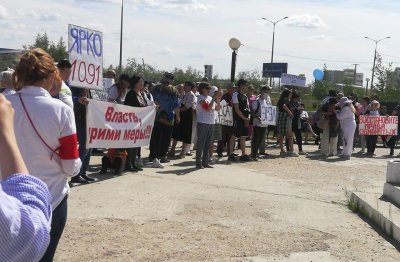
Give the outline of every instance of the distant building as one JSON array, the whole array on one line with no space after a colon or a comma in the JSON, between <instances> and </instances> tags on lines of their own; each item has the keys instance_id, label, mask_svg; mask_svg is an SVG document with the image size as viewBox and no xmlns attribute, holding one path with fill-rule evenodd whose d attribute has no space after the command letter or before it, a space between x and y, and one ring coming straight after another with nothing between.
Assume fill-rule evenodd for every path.
<instances>
[{"instance_id":1,"label":"distant building","mask_svg":"<svg viewBox=\"0 0 400 262\"><path fill-rule=\"evenodd\" d=\"M11 49L4 48L0 48L0 71L3 71L6 67L14 68L18 62L19 56L22 54L23 50Z\"/></svg>"},{"instance_id":2,"label":"distant building","mask_svg":"<svg viewBox=\"0 0 400 262\"><path fill-rule=\"evenodd\" d=\"M213 77L213 65L204 65L205 69L205 75L204 75L207 79L208 77L208 79L210 82Z\"/></svg>"},{"instance_id":3,"label":"distant building","mask_svg":"<svg viewBox=\"0 0 400 262\"><path fill-rule=\"evenodd\" d=\"M364 77L363 73L358 73L354 74L356 70L352 69L346 69L342 70L327 70L327 79L335 84L343 84L348 83L353 85L362 87L363 85L363 81Z\"/></svg>"}]
</instances>

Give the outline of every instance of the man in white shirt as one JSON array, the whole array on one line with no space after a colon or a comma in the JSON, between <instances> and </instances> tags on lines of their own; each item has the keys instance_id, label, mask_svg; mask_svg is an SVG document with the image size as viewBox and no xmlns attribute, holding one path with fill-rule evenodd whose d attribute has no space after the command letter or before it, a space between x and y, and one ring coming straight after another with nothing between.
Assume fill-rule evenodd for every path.
<instances>
[{"instance_id":1,"label":"man in white shirt","mask_svg":"<svg viewBox=\"0 0 400 262\"><path fill-rule=\"evenodd\" d=\"M67 82L69 79L71 72L72 65L71 64L68 60L64 59L57 63L57 67L59 71L59 74L62 80L62 84L61 89L57 97L55 97L59 99L71 108L73 109L73 104L72 93Z\"/></svg>"},{"instance_id":2,"label":"man in white shirt","mask_svg":"<svg viewBox=\"0 0 400 262\"><path fill-rule=\"evenodd\" d=\"M265 85L261 86L262 90L265 86L265 93L264 91L265 97L265 101L268 106L272 106L272 102L270 96L270 95L272 88L268 85ZM265 153L265 148L267 132L265 132L260 143L259 148L259 155L262 155L266 156L269 154ZM268 129L268 126L267 127Z\"/></svg>"},{"instance_id":3,"label":"man in white shirt","mask_svg":"<svg viewBox=\"0 0 400 262\"><path fill-rule=\"evenodd\" d=\"M258 96L257 100L253 101L252 105L253 127L252 145L251 159L257 161L258 159L258 152L260 145L262 141L265 136L267 125L265 121L265 112L267 105L267 95L269 99L267 92L271 89L267 86L263 86L260 91L260 95Z\"/></svg>"}]
</instances>

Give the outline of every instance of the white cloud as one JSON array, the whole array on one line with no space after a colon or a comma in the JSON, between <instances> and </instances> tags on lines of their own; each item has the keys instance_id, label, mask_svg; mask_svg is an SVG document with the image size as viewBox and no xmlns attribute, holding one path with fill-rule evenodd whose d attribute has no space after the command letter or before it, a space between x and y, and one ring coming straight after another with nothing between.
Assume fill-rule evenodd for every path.
<instances>
[{"instance_id":1,"label":"white cloud","mask_svg":"<svg viewBox=\"0 0 400 262\"><path fill-rule=\"evenodd\" d=\"M320 35L315 35L311 37L310 38L310 39L315 40L326 40L334 38L332 36L328 36L323 34L318 34Z\"/></svg>"},{"instance_id":2,"label":"white cloud","mask_svg":"<svg viewBox=\"0 0 400 262\"><path fill-rule=\"evenodd\" d=\"M168 55L172 53L172 50L168 47L164 47L160 49L156 52L158 55L164 55L162 56L167 55Z\"/></svg>"},{"instance_id":3,"label":"white cloud","mask_svg":"<svg viewBox=\"0 0 400 262\"><path fill-rule=\"evenodd\" d=\"M179 10L190 11L198 13L201 13L209 11L214 6L207 4L202 3L198 0L132 0L133 4L143 8L154 9L175 9Z\"/></svg>"},{"instance_id":4,"label":"white cloud","mask_svg":"<svg viewBox=\"0 0 400 262\"><path fill-rule=\"evenodd\" d=\"M317 15L306 14L303 14L299 15L294 15L290 16L287 20L283 21L286 26L296 27L300 27L309 29L313 29L326 26L325 22Z\"/></svg>"},{"instance_id":5,"label":"white cloud","mask_svg":"<svg viewBox=\"0 0 400 262\"><path fill-rule=\"evenodd\" d=\"M8 14L7 10L4 6L0 5L0 19L4 19L7 18Z\"/></svg>"},{"instance_id":6,"label":"white cloud","mask_svg":"<svg viewBox=\"0 0 400 262\"><path fill-rule=\"evenodd\" d=\"M39 13L33 10L27 12L20 10L18 10L17 13L18 16L26 17L30 17L38 20L45 21L55 21L62 17L61 16L60 14L56 12L52 13Z\"/></svg>"}]
</instances>

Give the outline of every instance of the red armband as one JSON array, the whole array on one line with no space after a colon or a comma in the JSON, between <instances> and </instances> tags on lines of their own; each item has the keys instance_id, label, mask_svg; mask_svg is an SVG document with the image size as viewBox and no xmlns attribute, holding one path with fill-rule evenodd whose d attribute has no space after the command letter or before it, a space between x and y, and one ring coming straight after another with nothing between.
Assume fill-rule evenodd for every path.
<instances>
[{"instance_id":1,"label":"red armband","mask_svg":"<svg viewBox=\"0 0 400 262\"><path fill-rule=\"evenodd\" d=\"M202 105L203 109L208 110L210 105L206 102L205 101Z\"/></svg>"},{"instance_id":2,"label":"red armband","mask_svg":"<svg viewBox=\"0 0 400 262\"><path fill-rule=\"evenodd\" d=\"M60 145L59 154L61 160L73 160L79 158L78 145L77 141L77 137L76 133L71 135L59 138Z\"/></svg>"}]
</instances>

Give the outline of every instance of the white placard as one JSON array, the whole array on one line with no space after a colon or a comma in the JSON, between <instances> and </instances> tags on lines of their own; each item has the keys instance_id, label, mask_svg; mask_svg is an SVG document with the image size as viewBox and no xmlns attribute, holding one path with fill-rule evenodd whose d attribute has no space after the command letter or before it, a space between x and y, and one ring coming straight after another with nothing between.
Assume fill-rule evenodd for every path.
<instances>
[{"instance_id":1,"label":"white placard","mask_svg":"<svg viewBox=\"0 0 400 262\"><path fill-rule=\"evenodd\" d=\"M78 87L102 90L103 88L103 37L101 32L69 24L68 29L68 46L69 60L72 64L72 68L70 78L70 85L74 87Z\"/></svg>"},{"instance_id":2,"label":"white placard","mask_svg":"<svg viewBox=\"0 0 400 262\"><path fill-rule=\"evenodd\" d=\"M305 87L306 85L306 78L301 76L294 75L283 73L281 75L281 83L285 85L289 85L301 87Z\"/></svg>"},{"instance_id":3,"label":"white placard","mask_svg":"<svg viewBox=\"0 0 400 262\"><path fill-rule=\"evenodd\" d=\"M266 105L268 106L262 106L260 107L261 113L261 123L264 125L270 125L275 126L276 124L276 106Z\"/></svg>"},{"instance_id":4,"label":"white placard","mask_svg":"<svg viewBox=\"0 0 400 262\"><path fill-rule=\"evenodd\" d=\"M131 148L145 146L149 145L150 140L155 118L156 112L155 106L141 107L132 107L118 104L92 100L90 99L87 108L87 148Z\"/></svg>"}]
</instances>

